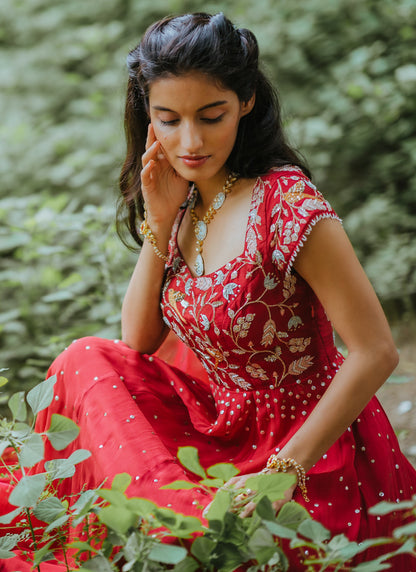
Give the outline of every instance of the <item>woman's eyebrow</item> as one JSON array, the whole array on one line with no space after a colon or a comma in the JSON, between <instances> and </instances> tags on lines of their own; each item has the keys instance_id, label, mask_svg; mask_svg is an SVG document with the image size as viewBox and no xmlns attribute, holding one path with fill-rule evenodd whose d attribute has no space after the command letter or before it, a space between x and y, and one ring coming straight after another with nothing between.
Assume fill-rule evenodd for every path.
<instances>
[{"instance_id":1,"label":"woman's eyebrow","mask_svg":"<svg viewBox=\"0 0 416 572\"><path fill-rule=\"evenodd\" d=\"M214 107L222 105L227 103L227 100L220 100L215 102L214 102L203 106L197 109L197 112L203 111L203 110ZM176 113L175 111L169 108L162 106L155 105L151 107L155 110Z\"/></svg>"}]
</instances>

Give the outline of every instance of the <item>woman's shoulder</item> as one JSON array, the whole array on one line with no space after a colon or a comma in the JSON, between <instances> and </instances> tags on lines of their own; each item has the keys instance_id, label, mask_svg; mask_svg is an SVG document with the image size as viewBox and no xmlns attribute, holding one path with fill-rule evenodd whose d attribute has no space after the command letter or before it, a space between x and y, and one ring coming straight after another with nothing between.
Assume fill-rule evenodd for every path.
<instances>
[{"instance_id":1,"label":"woman's shoulder","mask_svg":"<svg viewBox=\"0 0 416 572\"><path fill-rule=\"evenodd\" d=\"M307 215L305 211L313 211L317 212L328 211L333 212L331 205L328 201L312 182L310 178L298 167L293 165L286 165L274 168L261 177L262 197L266 210L272 217L278 210L281 214L285 213L295 217L295 213L303 215Z\"/></svg>"},{"instance_id":2,"label":"woman's shoulder","mask_svg":"<svg viewBox=\"0 0 416 572\"><path fill-rule=\"evenodd\" d=\"M273 193L276 195L284 195L287 193L292 193L301 191L313 195L318 195L320 194L315 186L307 175L303 172L301 168L295 165L289 164L272 168L265 174L260 177L263 183L265 190Z\"/></svg>"},{"instance_id":3,"label":"woman's shoulder","mask_svg":"<svg viewBox=\"0 0 416 572\"><path fill-rule=\"evenodd\" d=\"M265 223L268 230L267 241L273 248L272 259L278 264L279 268L284 268L285 272L289 272L296 254L315 224L321 219L326 218L340 219L331 206L316 187L300 168L292 165L286 165L271 170L261 178L263 190L263 210Z\"/></svg>"}]
</instances>

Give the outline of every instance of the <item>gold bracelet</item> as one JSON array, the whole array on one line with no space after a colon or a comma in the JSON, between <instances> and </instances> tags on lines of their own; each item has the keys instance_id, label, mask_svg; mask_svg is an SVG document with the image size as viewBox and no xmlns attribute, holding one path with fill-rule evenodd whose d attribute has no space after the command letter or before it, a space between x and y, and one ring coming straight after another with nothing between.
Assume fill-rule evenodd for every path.
<instances>
[{"instance_id":1,"label":"gold bracelet","mask_svg":"<svg viewBox=\"0 0 416 572\"><path fill-rule=\"evenodd\" d=\"M165 262L169 261L168 260L168 256L162 253L157 246L156 239L152 231L148 225L146 215L145 213L145 217L140 226L139 231L149 242L152 246L155 254Z\"/></svg>"},{"instance_id":2,"label":"gold bracelet","mask_svg":"<svg viewBox=\"0 0 416 572\"><path fill-rule=\"evenodd\" d=\"M269 469L274 469L278 472L282 472L286 473L288 469L294 469L296 473L298 480L298 486L305 501L310 502L307 495L306 478L306 473L304 467L291 458L282 459L273 453L269 458L266 465L265 469L262 471L266 471Z\"/></svg>"}]
</instances>

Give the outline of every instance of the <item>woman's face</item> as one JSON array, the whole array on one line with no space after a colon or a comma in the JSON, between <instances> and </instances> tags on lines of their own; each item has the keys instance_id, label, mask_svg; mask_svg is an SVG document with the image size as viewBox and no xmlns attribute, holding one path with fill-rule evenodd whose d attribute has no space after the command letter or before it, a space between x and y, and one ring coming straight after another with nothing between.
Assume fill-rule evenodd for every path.
<instances>
[{"instance_id":1,"label":"woman's face","mask_svg":"<svg viewBox=\"0 0 416 572\"><path fill-rule=\"evenodd\" d=\"M254 97L248 103L242 103L234 91L221 88L208 76L196 72L179 76L169 76L155 81L151 84L149 94L149 103L150 119L153 126L156 138L160 141L166 157L177 173L187 180L197 183L217 178L223 180L226 171L225 164L233 148L236 138L240 118L250 112L254 104Z\"/></svg>"}]
</instances>

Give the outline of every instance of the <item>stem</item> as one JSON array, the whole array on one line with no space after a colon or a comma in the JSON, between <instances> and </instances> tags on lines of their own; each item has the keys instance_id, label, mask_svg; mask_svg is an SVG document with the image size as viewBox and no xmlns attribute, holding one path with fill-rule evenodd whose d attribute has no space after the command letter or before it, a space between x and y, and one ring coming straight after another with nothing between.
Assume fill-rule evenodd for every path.
<instances>
[{"instance_id":1,"label":"stem","mask_svg":"<svg viewBox=\"0 0 416 572\"><path fill-rule=\"evenodd\" d=\"M61 533L59 536L59 541L62 547L64 558L65 563L67 571L68 572L70 572L70 570L67 558L66 545L64 541L63 536Z\"/></svg>"},{"instance_id":2,"label":"stem","mask_svg":"<svg viewBox=\"0 0 416 572\"><path fill-rule=\"evenodd\" d=\"M25 508L26 515L28 519L29 526L31 533L32 538L35 551L37 551L37 545L36 538L31 518L30 512L28 508ZM38 572L41 572L40 567L40 565L37 565L37 568Z\"/></svg>"}]
</instances>

